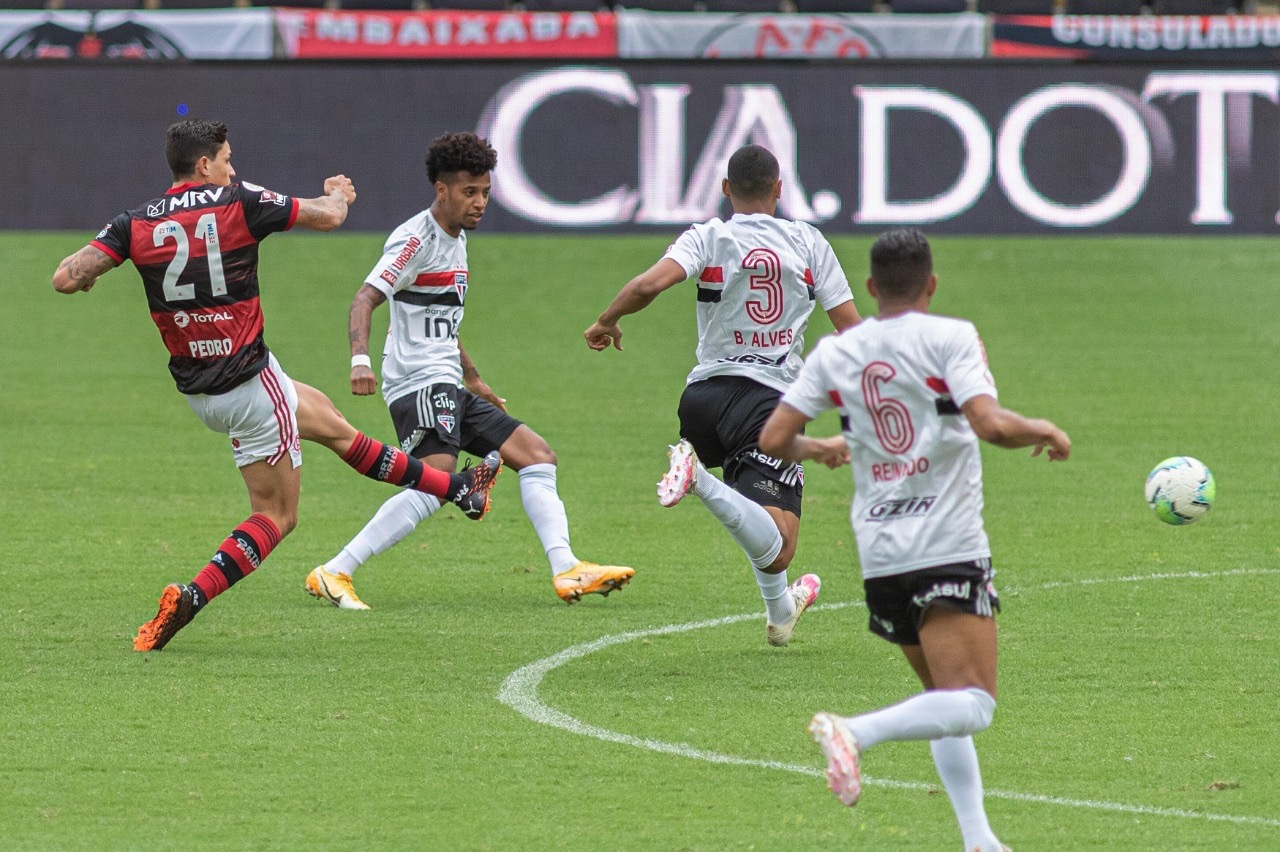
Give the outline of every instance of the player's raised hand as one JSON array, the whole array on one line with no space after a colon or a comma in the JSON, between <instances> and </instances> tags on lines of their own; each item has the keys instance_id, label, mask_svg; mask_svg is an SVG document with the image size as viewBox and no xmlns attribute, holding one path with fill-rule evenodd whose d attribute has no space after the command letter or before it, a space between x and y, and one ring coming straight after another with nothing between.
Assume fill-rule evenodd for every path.
<instances>
[{"instance_id":1,"label":"player's raised hand","mask_svg":"<svg viewBox=\"0 0 1280 852\"><path fill-rule=\"evenodd\" d=\"M622 331L617 323L606 325L597 320L583 333L588 346L593 350L598 351L606 350L612 344L614 348L620 351L624 348L621 344Z\"/></svg>"},{"instance_id":2,"label":"player's raised hand","mask_svg":"<svg viewBox=\"0 0 1280 852\"><path fill-rule=\"evenodd\" d=\"M376 377L371 368L363 365L352 366L350 378L353 395L363 396L375 394L377 384Z\"/></svg>"},{"instance_id":3,"label":"player's raised hand","mask_svg":"<svg viewBox=\"0 0 1280 852\"><path fill-rule=\"evenodd\" d=\"M324 195L331 195L336 191L340 192L348 205L352 204L356 198L356 194L353 182L342 174L327 178L324 182Z\"/></svg>"}]
</instances>

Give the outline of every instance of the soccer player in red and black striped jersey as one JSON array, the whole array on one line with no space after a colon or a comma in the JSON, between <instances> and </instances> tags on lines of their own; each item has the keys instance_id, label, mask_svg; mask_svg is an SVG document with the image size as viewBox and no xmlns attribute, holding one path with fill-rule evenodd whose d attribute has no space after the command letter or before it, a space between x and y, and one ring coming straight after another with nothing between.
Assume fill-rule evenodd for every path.
<instances>
[{"instance_id":1,"label":"soccer player in red and black striped jersey","mask_svg":"<svg viewBox=\"0 0 1280 852\"><path fill-rule=\"evenodd\" d=\"M302 200L236 180L224 123L190 119L169 127L165 152L174 180L168 192L116 217L86 246L62 261L53 276L53 288L62 293L88 292L105 272L131 259L143 280L151 315L170 354L169 370L193 410L210 429L229 435L235 460L249 491L251 515L231 532L208 564L187 584L169 584L162 593L156 617L140 627L133 646L138 651L159 650L211 600L255 569L297 524L302 439L324 444L365 476L456 502L471 515L488 507L488 492L501 461L497 455L458 475L435 470L397 449L364 436L349 423L322 392L289 378L265 344L257 272L258 244L270 234L297 226L325 232L341 226L356 195L352 182L342 174L326 179L320 197Z\"/></svg>"}]
</instances>

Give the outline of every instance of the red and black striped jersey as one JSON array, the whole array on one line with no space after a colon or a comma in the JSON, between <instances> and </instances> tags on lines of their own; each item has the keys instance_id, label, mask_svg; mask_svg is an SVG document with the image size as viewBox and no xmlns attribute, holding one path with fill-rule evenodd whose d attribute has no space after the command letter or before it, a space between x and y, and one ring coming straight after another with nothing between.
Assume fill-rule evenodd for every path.
<instances>
[{"instance_id":1,"label":"red and black striped jersey","mask_svg":"<svg viewBox=\"0 0 1280 852\"><path fill-rule=\"evenodd\" d=\"M219 394L230 390L258 374L267 365L269 352L264 341L258 278L258 245L267 235L291 228L297 217L299 201L252 184L240 181L226 186L189 184L173 187L162 196L114 218L90 243L120 263L131 258L143 281L151 315L170 354L169 368L179 390L186 394Z\"/></svg>"}]
</instances>

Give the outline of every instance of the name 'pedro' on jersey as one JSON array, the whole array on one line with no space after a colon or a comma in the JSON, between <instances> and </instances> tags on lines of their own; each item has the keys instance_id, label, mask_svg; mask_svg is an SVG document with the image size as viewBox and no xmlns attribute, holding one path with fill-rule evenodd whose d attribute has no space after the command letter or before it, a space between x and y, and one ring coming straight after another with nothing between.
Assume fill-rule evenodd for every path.
<instances>
[{"instance_id":1,"label":"name 'pedro' on jersey","mask_svg":"<svg viewBox=\"0 0 1280 852\"><path fill-rule=\"evenodd\" d=\"M120 263L131 258L143 280L150 313L170 355L169 368L180 392L187 394L221 394L256 376L268 364L269 352L263 338L263 319L259 303L258 244L269 234L290 229L297 219L299 201L245 181L224 186L189 183L171 188L164 195L117 216L89 243Z\"/></svg>"}]
</instances>

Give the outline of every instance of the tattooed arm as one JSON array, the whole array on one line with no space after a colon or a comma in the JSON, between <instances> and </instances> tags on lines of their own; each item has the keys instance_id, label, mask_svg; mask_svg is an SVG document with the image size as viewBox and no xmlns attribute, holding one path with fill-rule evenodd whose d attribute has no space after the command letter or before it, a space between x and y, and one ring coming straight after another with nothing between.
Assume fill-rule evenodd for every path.
<instances>
[{"instance_id":1,"label":"tattooed arm","mask_svg":"<svg viewBox=\"0 0 1280 852\"><path fill-rule=\"evenodd\" d=\"M96 247L89 245L64 259L59 265L52 278L53 287L60 293L71 293L87 291L95 285L99 277L118 265L114 259Z\"/></svg>"},{"instance_id":2,"label":"tattooed arm","mask_svg":"<svg viewBox=\"0 0 1280 852\"><path fill-rule=\"evenodd\" d=\"M298 199L299 206L296 224L304 228L319 231L331 231L342 225L348 214L349 205L355 202L356 195L352 181L343 175L338 175L326 179L324 183L324 195L311 199Z\"/></svg>"},{"instance_id":3,"label":"tattooed arm","mask_svg":"<svg viewBox=\"0 0 1280 852\"><path fill-rule=\"evenodd\" d=\"M377 307L386 301L386 296L376 288L364 283L359 289L353 300L349 314L349 339L351 356L369 356L369 342L372 312ZM371 367L353 365L350 376L352 393L356 395L371 395L376 391L377 379Z\"/></svg>"}]
</instances>

